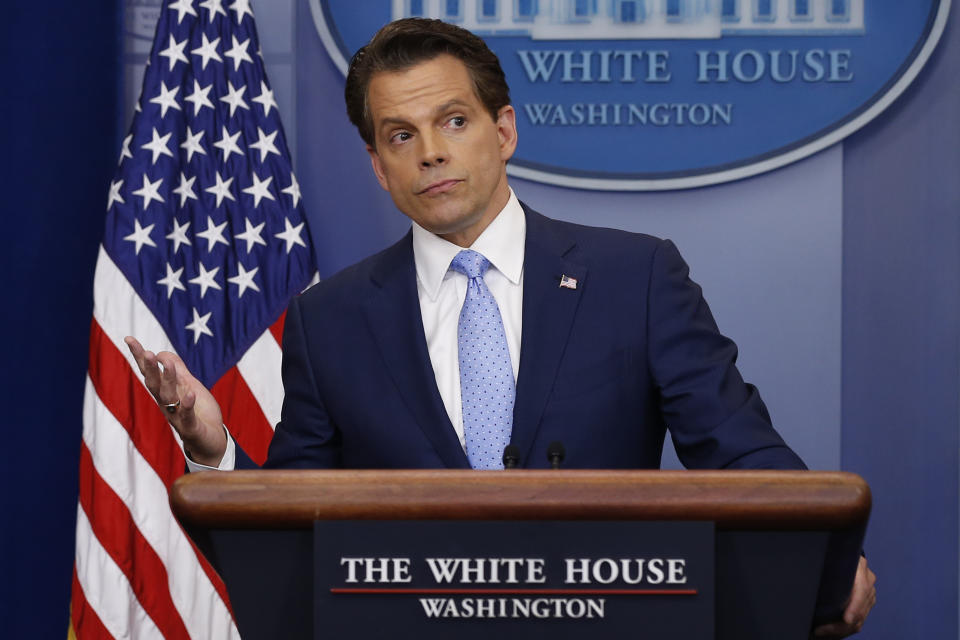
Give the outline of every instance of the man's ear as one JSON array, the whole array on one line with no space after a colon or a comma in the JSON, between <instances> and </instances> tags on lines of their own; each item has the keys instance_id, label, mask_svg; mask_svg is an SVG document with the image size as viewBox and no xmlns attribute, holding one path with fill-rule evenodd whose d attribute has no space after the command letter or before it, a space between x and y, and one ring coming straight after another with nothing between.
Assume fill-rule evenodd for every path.
<instances>
[{"instance_id":1,"label":"man's ear","mask_svg":"<svg viewBox=\"0 0 960 640\"><path fill-rule=\"evenodd\" d=\"M516 114L514 108L510 105L504 105L498 112L498 116L496 122L500 144L500 157L503 162L507 162L512 156L516 149L518 137L516 125Z\"/></svg>"},{"instance_id":2,"label":"man's ear","mask_svg":"<svg viewBox=\"0 0 960 640\"><path fill-rule=\"evenodd\" d=\"M389 191L388 184L386 178L386 174L376 150L372 145L367 145L366 149L370 157L372 169L381 187L385 190Z\"/></svg>"}]
</instances>

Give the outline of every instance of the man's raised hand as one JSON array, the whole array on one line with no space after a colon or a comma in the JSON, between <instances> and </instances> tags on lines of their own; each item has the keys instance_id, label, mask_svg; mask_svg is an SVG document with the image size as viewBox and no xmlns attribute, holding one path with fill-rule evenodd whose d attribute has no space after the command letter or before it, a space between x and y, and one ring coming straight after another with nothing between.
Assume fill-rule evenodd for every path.
<instances>
[{"instance_id":1,"label":"man's raised hand","mask_svg":"<svg viewBox=\"0 0 960 640\"><path fill-rule=\"evenodd\" d=\"M217 467L226 451L227 439L222 423L222 414L214 397L189 371L180 357L170 352L153 353L146 350L134 337L126 336L125 341L135 359L144 378L146 387L154 397L165 417L175 429L183 441L184 449L193 461L203 465Z\"/></svg>"}]
</instances>

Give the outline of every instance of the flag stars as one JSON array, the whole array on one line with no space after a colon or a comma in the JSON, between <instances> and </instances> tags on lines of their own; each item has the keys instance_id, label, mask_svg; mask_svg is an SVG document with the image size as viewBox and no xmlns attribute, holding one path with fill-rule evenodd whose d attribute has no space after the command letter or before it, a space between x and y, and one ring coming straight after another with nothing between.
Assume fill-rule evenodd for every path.
<instances>
[{"instance_id":1,"label":"flag stars","mask_svg":"<svg viewBox=\"0 0 960 640\"><path fill-rule=\"evenodd\" d=\"M164 118L169 108L173 108L177 110L182 110L175 97L181 87L176 86L168 90L165 84L165 82L161 81L160 93L155 97L150 99L151 103L160 105L161 111L161 118Z\"/></svg>"},{"instance_id":2,"label":"flag stars","mask_svg":"<svg viewBox=\"0 0 960 640\"><path fill-rule=\"evenodd\" d=\"M170 338L195 347L214 348L226 336L236 310L253 312L260 304L289 294L300 278L310 266L304 262L310 251L309 233L298 209L302 196L280 128L277 98L263 75L262 54L253 34L253 22L243 22L257 0L165 0L156 2L163 18L136 107L139 119L125 136L108 192L107 213L114 226L107 238L127 255L134 249L133 267L141 266L140 282L152 300L179 307L179 312L163 316ZM259 269L268 269L261 279Z\"/></svg>"},{"instance_id":3,"label":"flag stars","mask_svg":"<svg viewBox=\"0 0 960 640\"><path fill-rule=\"evenodd\" d=\"M279 130L275 131L268 135L259 127L257 127L258 137L257 142L249 144L249 148L256 149L260 152L260 158L262 164L270 153L281 155L274 142Z\"/></svg>"},{"instance_id":4,"label":"flag stars","mask_svg":"<svg viewBox=\"0 0 960 640\"><path fill-rule=\"evenodd\" d=\"M200 141L205 131L202 130L195 134L192 132L192 128L188 126L187 129L186 136L183 143L179 146L187 152L187 162L190 162L194 153L199 153L203 155L207 155Z\"/></svg>"},{"instance_id":5,"label":"flag stars","mask_svg":"<svg viewBox=\"0 0 960 640\"><path fill-rule=\"evenodd\" d=\"M230 135L226 127L222 125L222 135L221 139L215 142L214 146L220 149L223 153L223 162L226 163L232 152L242 157L243 153L236 141L240 138L241 131L239 130L234 134Z\"/></svg>"},{"instance_id":6,"label":"flag stars","mask_svg":"<svg viewBox=\"0 0 960 640\"><path fill-rule=\"evenodd\" d=\"M233 117L237 107L249 110L249 105L243 100L243 94L246 90L246 85L243 85L237 88L234 87L231 81L228 81L228 94L220 98L220 101L227 103L230 107L230 117Z\"/></svg>"},{"instance_id":7,"label":"flag stars","mask_svg":"<svg viewBox=\"0 0 960 640\"><path fill-rule=\"evenodd\" d=\"M208 19L211 23L218 13L226 17L227 14L222 5L222 0L205 0L198 5L208 11Z\"/></svg>"},{"instance_id":8,"label":"flag stars","mask_svg":"<svg viewBox=\"0 0 960 640\"><path fill-rule=\"evenodd\" d=\"M169 132L165 135L161 137L158 133L155 127L152 130L152 138L151 142L141 145L141 148L152 151L152 164L155 164L161 155L166 155L172 158L173 154L168 147L167 143L173 132Z\"/></svg>"},{"instance_id":9,"label":"flag stars","mask_svg":"<svg viewBox=\"0 0 960 640\"><path fill-rule=\"evenodd\" d=\"M175 272L172 268L168 261L166 264L166 276L157 281L157 284L163 285L167 287L167 296L169 300L171 298L174 290L186 290L181 281L181 277L184 270L183 266Z\"/></svg>"},{"instance_id":10,"label":"flag stars","mask_svg":"<svg viewBox=\"0 0 960 640\"><path fill-rule=\"evenodd\" d=\"M122 164L124 158L133 158L132 154L130 150L130 145L133 139L133 134L129 133L123 141L120 156L118 160L118 165Z\"/></svg>"},{"instance_id":11,"label":"flag stars","mask_svg":"<svg viewBox=\"0 0 960 640\"><path fill-rule=\"evenodd\" d=\"M144 245L154 247L157 246L151 238L150 235L155 225L151 224L146 227L141 227L139 220L134 219L134 232L122 238L126 241L134 242L135 246L135 254L139 256L139 252Z\"/></svg>"},{"instance_id":12,"label":"flag stars","mask_svg":"<svg viewBox=\"0 0 960 640\"><path fill-rule=\"evenodd\" d=\"M140 189L133 191L133 195L139 196L143 198L143 209L145 211L153 200L163 203L165 201L163 197L159 195L159 189L164 179L160 178L155 182L151 182L145 172L143 175L143 184Z\"/></svg>"},{"instance_id":13,"label":"flag stars","mask_svg":"<svg viewBox=\"0 0 960 640\"><path fill-rule=\"evenodd\" d=\"M177 219L173 217L173 230L165 236L165 238L174 242L173 254L177 252L182 243L192 247L192 243L187 233L192 222L188 221L182 225L180 225Z\"/></svg>"},{"instance_id":14,"label":"flag stars","mask_svg":"<svg viewBox=\"0 0 960 640\"><path fill-rule=\"evenodd\" d=\"M241 43L238 40L235 35L232 35L232 48L224 52L224 56L231 58L234 63L235 71L238 71L242 61L253 63L252 59L247 51L250 42L249 38Z\"/></svg>"},{"instance_id":15,"label":"flag stars","mask_svg":"<svg viewBox=\"0 0 960 640\"><path fill-rule=\"evenodd\" d=\"M188 199L198 199L193 189L193 185L196 180L196 176L192 177L188 179L183 172L180 172L180 182L178 186L172 192L180 196L180 206L182 209Z\"/></svg>"},{"instance_id":16,"label":"flag stars","mask_svg":"<svg viewBox=\"0 0 960 640\"><path fill-rule=\"evenodd\" d=\"M123 180L121 179L115 182L111 181L108 197L107 211L109 211L115 201L122 204L126 204L120 193L123 184Z\"/></svg>"},{"instance_id":17,"label":"flag stars","mask_svg":"<svg viewBox=\"0 0 960 640\"><path fill-rule=\"evenodd\" d=\"M259 206L261 199L265 198L275 202L275 197L269 192L269 186L274 176L268 176L265 180L261 181L255 172L250 175L254 183L249 187L242 189L242 192L252 195L254 199L254 208Z\"/></svg>"},{"instance_id":18,"label":"flag stars","mask_svg":"<svg viewBox=\"0 0 960 640\"><path fill-rule=\"evenodd\" d=\"M221 285L216 281L216 277L221 267L215 267L208 271L203 263L198 263L199 274L187 282L200 287L200 296L202 300L208 289L212 289L221 290Z\"/></svg>"},{"instance_id":19,"label":"flag stars","mask_svg":"<svg viewBox=\"0 0 960 640\"><path fill-rule=\"evenodd\" d=\"M218 170L216 173L216 184L205 189L206 192L214 194L216 197L216 206L219 208L225 198L235 202L235 198L230 191L230 187L234 178L231 177L226 180L222 178Z\"/></svg>"},{"instance_id":20,"label":"flag stars","mask_svg":"<svg viewBox=\"0 0 960 640\"><path fill-rule=\"evenodd\" d=\"M212 59L222 63L222 59L217 50L220 41L219 37L210 42L205 33L202 33L202 45L195 49L191 50L192 54L197 55L201 57L201 69L205 70L208 62Z\"/></svg>"},{"instance_id":21,"label":"flag stars","mask_svg":"<svg viewBox=\"0 0 960 640\"><path fill-rule=\"evenodd\" d=\"M209 312L201 316L195 307L192 309L193 321L185 326L186 330L194 332L194 345L199 341L201 335L206 335L212 337L214 334L208 325L212 312Z\"/></svg>"},{"instance_id":22,"label":"flag stars","mask_svg":"<svg viewBox=\"0 0 960 640\"><path fill-rule=\"evenodd\" d=\"M171 2L168 6L169 9L178 12L178 19L177 24L179 25L187 14L197 17L198 15L192 5L194 0L176 0L176 2Z\"/></svg>"},{"instance_id":23,"label":"flag stars","mask_svg":"<svg viewBox=\"0 0 960 640\"><path fill-rule=\"evenodd\" d=\"M246 242L247 246L247 254L251 253L253 246L258 244L266 247L266 243L262 237L262 231L265 225L265 221L254 227L248 217L245 220L245 232L235 234L235 238Z\"/></svg>"},{"instance_id":24,"label":"flag stars","mask_svg":"<svg viewBox=\"0 0 960 640\"><path fill-rule=\"evenodd\" d=\"M282 189L282 193L286 193L291 196L293 203L293 207L297 207L300 199L301 199L301 194L299 185L294 173L292 171L290 175L291 183L287 188Z\"/></svg>"},{"instance_id":25,"label":"flag stars","mask_svg":"<svg viewBox=\"0 0 960 640\"><path fill-rule=\"evenodd\" d=\"M167 48L159 52L159 56L168 57L169 69L171 72L179 61L189 65L189 61L184 51L189 39L185 39L181 42L177 42L171 33L169 36L169 43Z\"/></svg>"},{"instance_id":26,"label":"flag stars","mask_svg":"<svg viewBox=\"0 0 960 640\"><path fill-rule=\"evenodd\" d=\"M288 218L284 219L285 228L283 232L275 234L276 237L282 240L286 243L286 254L290 253L294 245L307 247L301 236L302 231L304 227L304 221L294 227Z\"/></svg>"},{"instance_id":27,"label":"flag stars","mask_svg":"<svg viewBox=\"0 0 960 640\"><path fill-rule=\"evenodd\" d=\"M207 216L207 228L202 232L198 232L196 235L208 241L208 253L212 252L215 246L219 243L229 246L229 244L224 237L224 230L228 224L226 220L220 225L214 225L212 218Z\"/></svg>"},{"instance_id":28,"label":"flag stars","mask_svg":"<svg viewBox=\"0 0 960 640\"><path fill-rule=\"evenodd\" d=\"M203 107L215 108L208 96L213 86L212 83L203 89L195 78L193 82L194 87L194 91L190 96L185 96L184 100L193 104L194 108L194 115L197 115Z\"/></svg>"},{"instance_id":29,"label":"flag stars","mask_svg":"<svg viewBox=\"0 0 960 640\"><path fill-rule=\"evenodd\" d=\"M275 100L273 91L268 88L265 82L260 80L261 91L260 95L251 100L255 102L260 103L264 111L265 116L269 116L271 108L279 108Z\"/></svg>"},{"instance_id":30,"label":"flag stars","mask_svg":"<svg viewBox=\"0 0 960 640\"><path fill-rule=\"evenodd\" d=\"M255 267L249 271L246 270L242 263L238 262L237 265L238 271L237 275L228 279L229 283L238 285L238 299L241 298L247 289L251 289L259 293L260 289L253 280L259 268Z\"/></svg>"},{"instance_id":31,"label":"flag stars","mask_svg":"<svg viewBox=\"0 0 960 640\"><path fill-rule=\"evenodd\" d=\"M241 22L246 14L253 15L249 0L235 0L229 7L229 9L235 12L238 26Z\"/></svg>"}]
</instances>

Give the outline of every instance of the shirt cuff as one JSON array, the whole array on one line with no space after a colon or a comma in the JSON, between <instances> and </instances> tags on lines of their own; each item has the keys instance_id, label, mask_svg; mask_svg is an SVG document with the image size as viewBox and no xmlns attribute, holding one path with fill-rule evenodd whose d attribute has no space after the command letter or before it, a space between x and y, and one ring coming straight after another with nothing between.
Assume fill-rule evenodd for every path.
<instances>
[{"instance_id":1,"label":"shirt cuff","mask_svg":"<svg viewBox=\"0 0 960 640\"><path fill-rule=\"evenodd\" d=\"M226 450L220 462L219 466L216 467L200 464L191 460L189 456L186 456L186 463L189 472L206 471L214 470L225 471L234 470L236 465L236 445L224 424L223 428L227 438Z\"/></svg>"}]
</instances>

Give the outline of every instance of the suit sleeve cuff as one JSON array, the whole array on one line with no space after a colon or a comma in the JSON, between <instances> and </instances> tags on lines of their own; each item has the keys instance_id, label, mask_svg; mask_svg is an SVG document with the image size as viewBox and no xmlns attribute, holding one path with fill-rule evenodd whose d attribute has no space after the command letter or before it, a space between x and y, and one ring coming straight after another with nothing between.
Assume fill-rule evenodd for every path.
<instances>
[{"instance_id":1,"label":"suit sleeve cuff","mask_svg":"<svg viewBox=\"0 0 960 640\"><path fill-rule=\"evenodd\" d=\"M226 449L218 467L203 465L195 462L186 455L186 464L189 472L206 471L214 470L225 471L234 470L236 465L236 446L226 426L223 426L227 439Z\"/></svg>"}]
</instances>

